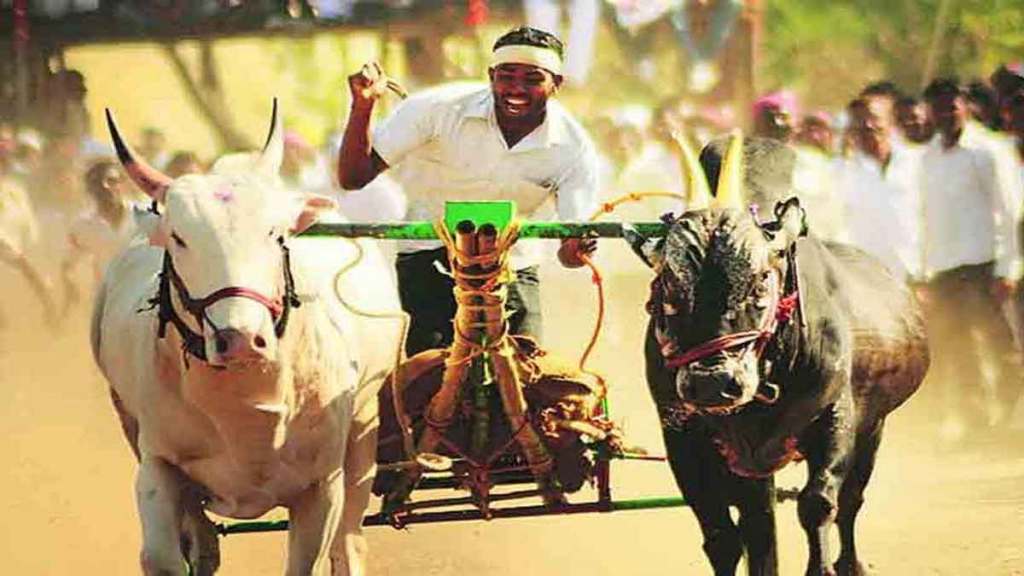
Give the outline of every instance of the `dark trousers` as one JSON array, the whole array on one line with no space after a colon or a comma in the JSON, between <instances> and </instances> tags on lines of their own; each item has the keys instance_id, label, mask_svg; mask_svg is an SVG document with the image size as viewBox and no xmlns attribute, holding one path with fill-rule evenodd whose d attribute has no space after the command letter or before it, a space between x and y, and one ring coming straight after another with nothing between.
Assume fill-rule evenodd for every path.
<instances>
[{"instance_id":1,"label":"dark trousers","mask_svg":"<svg viewBox=\"0 0 1024 576\"><path fill-rule=\"evenodd\" d=\"M985 427L993 420L1008 417L1024 386L1019 353L1014 344L1010 326L999 304L990 292L993 277L991 264L964 266L938 274L928 285L927 320L932 361L930 379L946 417L959 413L970 430ZM986 378L984 366L989 366L995 370L995 375Z\"/></svg>"},{"instance_id":2,"label":"dark trousers","mask_svg":"<svg viewBox=\"0 0 1024 576\"><path fill-rule=\"evenodd\" d=\"M405 348L407 356L411 356L426 349L447 347L453 340L453 320L457 306L453 295L454 281L437 270L434 262L439 262L447 271L448 261L445 248L397 255L396 265L399 293L403 309L411 316L411 322ZM542 335L542 321L539 280L536 265L516 271L514 282L509 285L506 307L508 313L509 333L531 336L539 341Z\"/></svg>"}]
</instances>

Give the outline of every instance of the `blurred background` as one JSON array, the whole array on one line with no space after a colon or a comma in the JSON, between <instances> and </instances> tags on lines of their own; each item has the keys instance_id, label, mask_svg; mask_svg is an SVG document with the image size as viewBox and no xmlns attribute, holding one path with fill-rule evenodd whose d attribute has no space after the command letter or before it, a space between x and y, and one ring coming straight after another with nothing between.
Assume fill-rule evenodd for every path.
<instances>
[{"instance_id":1,"label":"blurred background","mask_svg":"<svg viewBox=\"0 0 1024 576\"><path fill-rule=\"evenodd\" d=\"M31 0L0 1L0 117L49 130L61 119L61 101L73 96L61 82L62 71L77 70L85 79L89 129L102 141L102 108L115 107L129 135L150 127L163 132L168 149L191 148L206 158L228 148L252 146L262 137L270 97L282 98L289 125L315 146L323 145L347 112L345 76L368 59L377 59L410 89L454 79L483 79L491 42L513 24L528 22L558 31L569 48L568 88L561 96L584 120L628 104L655 106L669 98L683 98L697 115L743 125L755 94L787 87L810 109L838 110L869 81L887 79L906 92L918 92L937 74L984 79L1000 64L1018 59L1024 47L1024 13L1019 2L930 0L912 2L796 0Z\"/></svg>"}]
</instances>

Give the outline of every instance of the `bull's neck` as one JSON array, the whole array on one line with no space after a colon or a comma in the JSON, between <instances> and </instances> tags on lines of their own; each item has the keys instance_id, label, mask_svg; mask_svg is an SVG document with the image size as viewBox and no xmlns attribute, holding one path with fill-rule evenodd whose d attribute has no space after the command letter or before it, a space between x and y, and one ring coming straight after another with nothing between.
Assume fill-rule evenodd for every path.
<instances>
[{"instance_id":1,"label":"bull's neck","mask_svg":"<svg viewBox=\"0 0 1024 576\"><path fill-rule=\"evenodd\" d=\"M296 401L289 385L294 376L287 351L290 347L287 334L278 343L278 358L276 362L229 369L218 368L183 352L181 335L171 327L159 342L162 370L177 374L183 400L207 415L223 433L254 432L258 429L275 428L278 422L285 421Z\"/></svg>"}]
</instances>

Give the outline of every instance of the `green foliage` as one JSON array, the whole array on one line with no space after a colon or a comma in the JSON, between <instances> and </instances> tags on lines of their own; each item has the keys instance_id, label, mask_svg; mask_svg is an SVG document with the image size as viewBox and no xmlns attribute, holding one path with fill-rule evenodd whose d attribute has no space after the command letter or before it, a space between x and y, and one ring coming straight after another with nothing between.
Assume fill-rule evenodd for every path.
<instances>
[{"instance_id":1,"label":"green foliage","mask_svg":"<svg viewBox=\"0 0 1024 576\"><path fill-rule=\"evenodd\" d=\"M812 104L839 107L866 83L884 78L891 80L907 92L917 92L934 75L954 75L963 78L986 77L1000 63L1020 58L1024 47L1024 2L1017 0L777 0L766 2L762 51L764 58L761 86L766 89L778 86L791 86L806 96ZM941 34L935 34L937 24L941 26Z\"/></svg>"},{"instance_id":2,"label":"green foliage","mask_svg":"<svg viewBox=\"0 0 1024 576\"><path fill-rule=\"evenodd\" d=\"M760 72L759 86L763 91L788 86L803 94L806 105L814 107L843 104L865 81L883 73L883 69L873 58L872 46L876 32L869 21L862 16L864 10L842 2L823 0L791 0L784 2L771 2L766 8L763 25L762 44L763 68Z\"/></svg>"},{"instance_id":3,"label":"green foliage","mask_svg":"<svg viewBox=\"0 0 1024 576\"><path fill-rule=\"evenodd\" d=\"M350 52L373 52L372 42L353 35L331 34L318 34L310 37L275 39L268 49L281 78L281 84L294 89L290 99L294 103L288 108L286 124L302 134L312 142L321 144L327 135L326 130L339 127L348 106L347 76L360 66L349 60Z\"/></svg>"}]
</instances>

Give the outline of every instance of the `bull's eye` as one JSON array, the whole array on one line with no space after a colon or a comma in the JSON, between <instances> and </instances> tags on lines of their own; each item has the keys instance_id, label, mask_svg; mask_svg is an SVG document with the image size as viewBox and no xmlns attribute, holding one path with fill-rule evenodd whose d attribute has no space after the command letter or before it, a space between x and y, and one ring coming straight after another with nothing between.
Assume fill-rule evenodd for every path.
<instances>
[{"instance_id":1,"label":"bull's eye","mask_svg":"<svg viewBox=\"0 0 1024 576\"><path fill-rule=\"evenodd\" d=\"M175 243L181 248L187 248L187 245L181 237L176 233L172 231L171 236Z\"/></svg>"}]
</instances>

